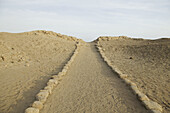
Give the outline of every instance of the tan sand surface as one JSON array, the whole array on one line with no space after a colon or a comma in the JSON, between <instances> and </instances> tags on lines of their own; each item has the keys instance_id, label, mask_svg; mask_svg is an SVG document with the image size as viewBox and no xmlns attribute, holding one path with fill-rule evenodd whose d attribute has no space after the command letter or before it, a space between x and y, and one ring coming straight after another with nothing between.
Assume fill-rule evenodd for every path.
<instances>
[{"instance_id":1,"label":"tan sand surface","mask_svg":"<svg viewBox=\"0 0 170 113\"><path fill-rule=\"evenodd\" d=\"M43 88L51 75L58 73L71 56L75 48L75 41L71 38L64 35L58 34L59 36L52 32L40 31L32 31L34 32L18 33L0 33L0 113L23 113L26 108L35 100L35 96L39 91L39 90Z\"/></svg>"},{"instance_id":2,"label":"tan sand surface","mask_svg":"<svg viewBox=\"0 0 170 113\"><path fill-rule=\"evenodd\" d=\"M101 46L105 52L105 53L108 58L112 63L114 65L124 73L128 75L128 79L129 79L136 83L140 90L148 96L151 100L155 101L160 104L163 108L164 109L163 113L169 113L170 111L170 39L149 40L135 39L116 37L104 37L100 39L100 42Z\"/></svg>"},{"instance_id":3,"label":"tan sand surface","mask_svg":"<svg viewBox=\"0 0 170 113\"><path fill-rule=\"evenodd\" d=\"M54 89L52 94L50 95L45 104L43 109L39 112L44 113L146 113L148 112L141 104L137 99L136 97L129 88L108 66L103 60L95 47L93 43L92 44L88 44L80 49L80 51L72 65L68 71L68 72L62 79L62 80L58 86Z\"/></svg>"},{"instance_id":4,"label":"tan sand surface","mask_svg":"<svg viewBox=\"0 0 170 113\"><path fill-rule=\"evenodd\" d=\"M77 41L83 42L82 40L74 37L63 35L49 31L31 31L33 32L17 33L0 33L0 113L24 113L24 110L35 100L35 96L46 84L52 75L56 75L62 68L72 55ZM133 93L129 86L127 86L107 64L103 60L95 47L95 43L84 43L79 52L65 76L63 76L62 81L56 86L44 105L44 108L39 112L46 113L89 113L108 113L112 112L117 113L149 113ZM131 39L124 37L106 37L104 38L99 38L101 46L109 60L124 73L128 75L128 79L136 83L140 90L148 96L152 100L157 102L162 105L165 113L170 113L170 77L169 79L170 71L170 39L150 40L142 40Z\"/></svg>"}]
</instances>

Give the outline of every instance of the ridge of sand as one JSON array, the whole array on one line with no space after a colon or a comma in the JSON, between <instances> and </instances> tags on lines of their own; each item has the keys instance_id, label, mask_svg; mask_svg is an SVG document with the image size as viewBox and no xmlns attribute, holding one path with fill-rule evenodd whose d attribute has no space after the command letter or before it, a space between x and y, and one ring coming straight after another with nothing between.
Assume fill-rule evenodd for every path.
<instances>
[{"instance_id":1,"label":"ridge of sand","mask_svg":"<svg viewBox=\"0 0 170 113\"><path fill-rule=\"evenodd\" d=\"M102 36L98 37L95 41L94 39L94 42L99 41L107 41L120 39L131 40L140 40L143 41L141 40L146 41L159 41L166 40L170 40L170 38L165 38L151 39L137 38L133 38L126 36Z\"/></svg>"},{"instance_id":2,"label":"ridge of sand","mask_svg":"<svg viewBox=\"0 0 170 113\"><path fill-rule=\"evenodd\" d=\"M129 86L136 96L147 109L154 113L158 113L162 112L162 106L158 104L159 103L153 101L148 98L148 96L143 93L139 90L137 85L132 81L128 79L128 75L122 72L113 64L108 59L105 55L105 53L104 53L102 48L99 46L101 46L99 42L97 42L96 46L98 50L99 51L101 56L106 63L112 70L118 74L119 78L120 78Z\"/></svg>"},{"instance_id":3,"label":"ridge of sand","mask_svg":"<svg viewBox=\"0 0 170 113\"><path fill-rule=\"evenodd\" d=\"M84 42L82 39L79 39L75 37L71 36L65 35L51 31L41 30L34 30L36 31L32 31L20 33L13 33L11 34L25 35L44 35L48 37L48 36L52 36L56 38L59 38L71 41ZM12 33L4 32L0 32L0 36L2 34L10 34Z\"/></svg>"},{"instance_id":4,"label":"ridge of sand","mask_svg":"<svg viewBox=\"0 0 170 113\"><path fill-rule=\"evenodd\" d=\"M0 113L22 113L34 100L35 95L46 85L46 83L53 74L57 74L68 60L72 54L75 48L76 41L70 41L51 35L48 36L44 34L39 35L23 33L0 33Z\"/></svg>"},{"instance_id":5,"label":"ridge of sand","mask_svg":"<svg viewBox=\"0 0 170 113\"><path fill-rule=\"evenodd\" d=\"M81 48L76 58L72 64L66 75L62 80L62 82L55 88L45 104L43 109L39 112L46 113L48 112L53 113L57 113L55 112L64 113L68 112L70 113L91 112L95 113L99 112L104 113L108 112L121 113L129 112L130 113L134 112L137 113L146 113L148 112L141 104L137 99L136 97L131 91L124 83L121 79L117 77L116 73L113 73L113 72L102 59L94 45L95 44L87 44L86 46L82 47Z\"/></svg>"},{"instance_id":6,"label":"ridge of sand","mask_svg":"<svg viewBox=\"0 0 170 113\"><path fill-rule=\"evenodd\" d=\"M167 38L168 39L146 40L138 40L122 38L123 39L118 39L113 38L108 40L107 38L100 40L100 44L106 56L109 60L114 65L122 72L128 75L128 78L136 84L140 90L152 100L160 104L163 108L163 112L166 113L170 112L170 104L169 106L170 99L169 95L170 91L170 78L169 80L170 72L170 40Z\"/></svg>"}]
</instances>

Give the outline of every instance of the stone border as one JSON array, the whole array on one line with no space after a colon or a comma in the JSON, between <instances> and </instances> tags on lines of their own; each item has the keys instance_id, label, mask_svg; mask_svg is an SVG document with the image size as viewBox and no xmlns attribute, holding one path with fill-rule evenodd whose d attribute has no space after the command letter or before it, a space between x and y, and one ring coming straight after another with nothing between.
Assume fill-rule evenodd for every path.
<instances>
[{"instance_id":1,"label":"stone border","mask_svg":"<svg viewBox=\"0 0 170 113\"><path fill-rule=\"evenodd\" d=\"M66 63L61 72L58 73L58 75L53 75L49 81L48 81L46 86L45 86L43 90L39 90L41 91L36 95L36 99L31 106L32 107L28 107L25 111L25 113L39 113L42 108L48 97L52 92L52 91L57 84L59 84L59 81L61 81L63 75L64 76L66 74L70 66L74 60L77 54L78 54L79 48L81 46L80 42L77 42L75 51L74 52L69 61Z\"/></svg>"},{"instance_id":2,"label":"stone border","mask_svg":"<svg viewBox=\"0 0 170 113\"><path fill-rule=\"evenodd\" d=\"M122 73L116 66L112 65L110 61L109 61L105 55L105 52L104 54L102 47L101 49L100 45L98 40L96 46L98 50L101 55L101 56L103 59L113 71L115 71L122 80L131 88L133 92L142 103L146 108L147 109L154 113L161 113L162 111L162 106L155 102L149 99L145 94L140 91L139 90L136 84L128 79L127 77L128 77L127 75Z\"/></svg>"}]
</instances>

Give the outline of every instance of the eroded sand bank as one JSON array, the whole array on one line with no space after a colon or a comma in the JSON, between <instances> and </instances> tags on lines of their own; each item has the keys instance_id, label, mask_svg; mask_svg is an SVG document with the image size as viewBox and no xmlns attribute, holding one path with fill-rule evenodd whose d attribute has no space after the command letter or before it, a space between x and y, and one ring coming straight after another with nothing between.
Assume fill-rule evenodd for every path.
<instances>
[{"instance_id":1,"label":"eroded sand bank","mask_svg":"<svg viewBox=\"0 0 170 113\"><path fill-rule=\"evenodd\" d=\"M144 93L152 100L158 103L162 106L164 110L163 112L167 113L170 112L170 95L169 97L170 91L170 39L149 40L137 39L133 39L125 37L101 37L100 41L99 41L101 46L107 57L111 62L114 65L124 73L128 75L128 79L136 83L140 90Z\"/></svg>"},{"instance_id":2,"label":"eroded sand bank","mask_svg":"<svg viewBox=\"0 0 170 113\"><path fill-rule=\"evenodd\" d=\"M21 113L35 100L35 96L39 91L39 90L43 88L46 83L51 76L52 75L58 73L70 57L75 48L75 41L69 41L53 35L49 35L42 32L30 32L26 33L13 34L7 33L0 33L0 113Z\"/></svg>"}]
</instances>

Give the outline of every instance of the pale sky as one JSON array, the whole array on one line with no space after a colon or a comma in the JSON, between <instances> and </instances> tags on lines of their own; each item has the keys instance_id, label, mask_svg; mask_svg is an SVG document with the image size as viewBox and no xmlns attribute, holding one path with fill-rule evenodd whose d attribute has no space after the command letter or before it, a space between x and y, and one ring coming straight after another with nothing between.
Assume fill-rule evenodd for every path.
<instances>
[{"instance_id":1,"label":"pale sky","mask_svg":"<svg viewBox=\"0 0 170 113\"><path fill-rule=\"evenodd\" d=\"M21 32L37 30L48 30L67 35L74 36L78 38L81 38L86 41L91 41L101 36L127 36L137 38L148 38L153 39L162 37L166 37L170 38L170 0L0 0L0 32Z\"/></svg>"}]
</instances>

